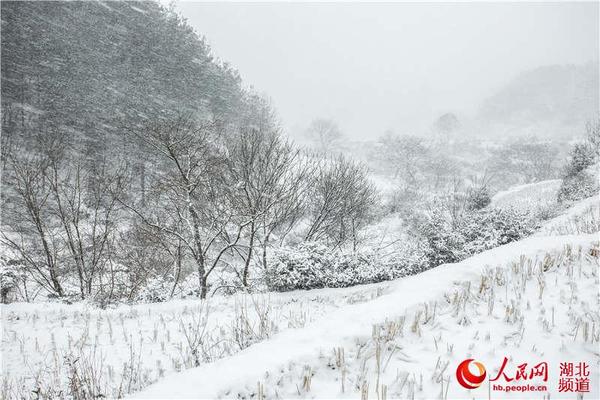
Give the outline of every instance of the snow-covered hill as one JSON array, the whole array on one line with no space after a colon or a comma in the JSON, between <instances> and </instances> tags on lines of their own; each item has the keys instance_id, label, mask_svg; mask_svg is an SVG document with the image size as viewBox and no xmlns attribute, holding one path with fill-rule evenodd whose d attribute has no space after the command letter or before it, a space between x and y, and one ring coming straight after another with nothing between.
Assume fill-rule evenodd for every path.
<instances>
[{"instance_id":1,"label":"snow-covered hill","mask_svg":"<svg viewBox=\"0 0 600 400\"><path fill-rule=\"evenodd\" d=\"M544 235L592 232L600 228L600 196L596 195L586 199L582 200L565 212L558 216L544 223L537 235Z\"/></svg>"},{"instance_id":2,"label":"snow-covered hill","mask_svg":"<svg viewBox=\"0 0 600 400\"><path fill-rule=\"evenodd\" d=\"M499 192L492 197L492 206L501 208L508 207L513 207L522 210L531 210L539 207L550 206L556 204L557 193L562 180L557 179L555 180L548 180L524 185L514 186L504 191Z\"/></svg>"}]
</instances>

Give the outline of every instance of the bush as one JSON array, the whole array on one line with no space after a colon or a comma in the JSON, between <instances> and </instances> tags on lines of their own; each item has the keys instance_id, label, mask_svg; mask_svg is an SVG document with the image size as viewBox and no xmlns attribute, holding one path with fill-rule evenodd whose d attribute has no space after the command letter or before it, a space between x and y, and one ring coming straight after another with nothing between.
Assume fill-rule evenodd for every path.
<instances>
[{"instance_id":1,"label":"bush","mask_svg":"<svg viewBox=\"0 0 600 400\"><path fill-rule=\"evenodd\" d=\"M590 197L598 191L598 185L594 177L588 172L584 170L572 176L564 177L557 195L558 201L561 203L577 201Z\"/></svg>"},{"instance_id":2,"label":"bush","mask_svg":"<svg viewBox=\"0 0 600 400\"><path fill-rule=\"evenodd\" d=\"M281 248L274 251L270 256L270 268L267 274L267 283L270 289L276 291L304 290L329 287L336 288L379 282L417 273L425 269L427 265L423 250L417 246L404 248L403 251L397 252L390 256L382 257L375 252L359 252L352 254L345 254L340 251L333 251L323 244L312 242L305 242L294 248Z\"/></svg>"},{"instance_id":3,"label":"bush","mask_svg":"<svg viewBox=\"0 0 600 400\"><path fill-rule=\"evenodd\" d=\"M586 169L594 164L595 160L595 156L593 148L587 143L578 143L574 145L571 151L569 160L564 173L564 178L571 178L577 175L582 172Z\"/></svg>"},{"instance_id":4,"label":"bush","mask_svg":"<svg viewBox=\"0 0 600 400\"><path fill-rule=\"evenodd\" d=\"M479 188L471 190L468 194L466 201L466 209L470 211L480 210L488 206L491 202L491 196L487 187L484 186Z\"/></svg>"},{"instance_id":5,"label":"bush","mask_svg":"<svg viewBox=\"0 0 600 400\"><path fill-rule=\"evenodd\" d=\"M17 260L8 260L4 257L0 255L0 301L5 304L11 301L16 297L16 293L19 284L25 276L22 266Z\"/></svg>"},{"instance_id":6,"label":"bush","mask_svg":"<svg viewBox=\"0 0 600 400\"><path fill-rule=\"evenodd\" d=\"M465 241L464 250L467 256L479 253L486 250L518 240L533 233L535 229L535 221L528 217L527 213L511 209L490 209L469 214L462 222L459 230Z\"/></svg>"},{"instance_id":7,"label":"bush","mask_svg":"<svg viewBox=\"0 0 600 400\"><path fill-rule=\"evenodd\" d=\"M533 233L536 221L528 217L526 213L512 209L499 209L493 208L474 211L467 213L452 226L447 218L439 211L434 211L425 222L418 227L421 235L429 245L428 260L432 267L446 263L457 262L477 253L520 239Z\"/></svg>"},{"instance_id":8,"label":"bush","mask_svg":"<svg viewBox=\"0 0 600 400\"><path fill-rule=\"evenodd\" d=\"M429 216L422 220L418 220L413 222L417 231L421 237L428 245L427 257L430 265L435 266L447 263L452 263L460 260L465 257L464 249L464 238L450 222L449 218L446 217L442 211L438 209L434 209Z\"/></svg>"},{"instance_id":9,"label":"bush","mask_svg":"<svg viewBox=\"0 0 600 400\"><path fill-rule=\"evenodd\" d=\"M571 150L569 160L564 170L563 179L557 195L557 199L560 203L576 201L593 196L598 190L595 174L590 174L590 170L598 160L598 156L600 152L600 124L598 124L588 126L588 134L585 142L575 144Z\"/></svg>"},{"instance_id":10,"label":"bush","mask_svg":"<svg viewBox=\"0 0 600 400\"><path fill-rule=\"evenodd\" d=\"M173 284L172 278L166 279L162 277L155 277L148 279L146 284L138 293L135 299L136 302L143 303L154 303L168 301L171 297L171 292Z\"/></svg>"}]
</instances>

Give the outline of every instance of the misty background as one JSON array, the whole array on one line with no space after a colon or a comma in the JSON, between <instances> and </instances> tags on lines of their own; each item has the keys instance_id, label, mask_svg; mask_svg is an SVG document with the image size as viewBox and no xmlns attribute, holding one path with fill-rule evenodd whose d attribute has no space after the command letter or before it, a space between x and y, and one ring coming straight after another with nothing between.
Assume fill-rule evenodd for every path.
<instances>
[{"instance_id":1,"label":"misty background","mask_svg":"<svg viewBox=\"0 0 600 400\"><path fill-rule=\"evenodd\" d=\"M335 120L345 135L354 140L373 140L387 130L400 134L429 134L436 118L446 113L456 113L466 134L484 135L505 134L533 134L547 137L572 135L583 127L583 120L595 118L598 108L598 43L599 31L597 3L518 3L398 4L345 3L329 4L307 3L299 4L279 3L261 4L178 2L173 5L198 32L204 35L217 57L236 66L245 83L270 96L286 131L299 139L312 119L318 116Z\"/></svg>"}]
</instances>

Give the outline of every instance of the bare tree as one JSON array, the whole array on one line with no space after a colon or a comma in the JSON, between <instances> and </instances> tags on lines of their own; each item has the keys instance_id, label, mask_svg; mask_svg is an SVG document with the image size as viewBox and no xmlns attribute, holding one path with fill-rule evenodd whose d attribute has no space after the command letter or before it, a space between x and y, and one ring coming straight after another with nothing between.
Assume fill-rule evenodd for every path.
<instances>
[{"instance_id":1,"label":"bare tree","mask_svg":"<svg viewBox=\"0 0 600 400\"><path fill-rule=\"evenodd\" d=\"M231 253L239 243L244 230L252 221L239 214L234 205L236 196L235 192L239 190L232 182L228 174L226 149L219 134L212 123L200 123L188 116L182 116L172 120L155 122L136 134L140 139L145 141L155 154L160 164L155 170L152 184L150 190L157 199L155 207L139 207L132 205L127 205L145 224L159 233L181 242L194 260L198 274L200 293L200 298L205 298L208 290L207 279L219 264L225 255Z\"/></svg>"},{"instance_id":2,"label":"bare tree","mask_svg":"<svg viewBox=\"0 0 600 400\"><path fill-rule=\"evenodd\" d=\"M92 295L92 285L98 274L102 272L109 257L110 245L117 229L116 216L119 211L120 205L117 201L123 194L126 182L125 169L110 170L106 162L95 166L95 171L91 171L82 167L81 163L77 162L66 167L62 165L62 160L58 154L53 154L50 159L50 165L47 176L53 199L53 213L60 222L64 240L78 276L81 298ZM85 186L93 178L93 184Z\"/></svg>"},{"instance_id":3,"label":"bare tree","mask_svg":"<svg viewBox=\"0 0 600 400\"><path fill-rule=\"evenodd\" d=\"M13 232L3 234L4 241L21 255L36 274L38 283L60 296L65 294L59 282L59 265L72 267L78 278L81 299L91 295L94 281L103 270L110 256L110 245L116 231L116 217L120 207L116 199L121 197L127 182L125 169L110 167L104 162L94 167L94 171L85 167L79 158L70 156L66 136L58 132L46 136L40 135L38 152L23 156L11 155L9 183L15 203L8 208L10 217L7 221ZM44 254L43 263L39 259L36 247ZM94 181L92 185L87 185L92 176ZM28 218L23 219L19 216L25 214ZM23 150L24 155L30 151Z\"/></svg>"},{"instance_id":4,"label":"bare tree","mask_svg":"<svg viewBox=\"0 0 600 400\"><path fill-rule=\"evenodd\" d=\"M340 141L343 135L336 123L332 120L323 118L319 118L312 121L306 132L307 137L314 142L318 150L328 154Z\"/></svg>"},{"instance_id":5,"label":"bare tree","mask_svg":"<svg viewBox=\"0 0 600 400\"><path fill-rule=\"evenodd\" d=\"M271 235L286 222L290 222L299 215L298 211L301 207L300 192L306 187L303 183L307 175L307 169L300 159L300 152L281 137L276 129L241 129L230 143L228 162L230 176L238 189L234 205L249 223L248 227L244 235L246 242L244 249L238 251L244 262L241 278L243 286L248 286L249 271L257 241L262 240L262 256L263 266L266 266L266 252Z\"/></svg>"},{"instance_id":6,"label":"bare tree","mask_svg":"<svg viewBox=\"0 0 600 400\"><path fill-rule=\"evenodd\" d=\"M59 267L59 245L55 243L56 235L56 229L49 216L49 204L51 196L50 188L46 183L45 173L48 168L48 159L38 154L24 155L18 156L14 153L7 155L7 168L3 171L2 242L21 256L27 271L38 284L49 292L61 296L65 295L61 282L61 277L63 272Z\"/></svg>"},{"instance_id":7,"label":"bare tree","mask_svg":"<svg viewBox=\"0 0 600 400\"><path fill-rule=\"evenodd\" d=\"M354 250L358 243L358 231L370 221L373 209L378 200L374 186L369 181L365 167L341 156L320 162L310 184L309 227L305 236L305 240L316 240L327 239L335 246L339 246L351 239Z\"/></svg>"},{"instance_id":8,"label":"bare tree","mask_svg":"<svg viewBox=\"0 0 600 400\"><path fill-rule=\"evenodd\" d=\"M396 136L391 133L386 133L379 141L381 148L381 158L386 169L390 172L393 177L399 181L400 189L406 192L413 189L418 186L421 180L426 161L427 149L421 138L409 135Z\"/></svg>"}]
</instances>

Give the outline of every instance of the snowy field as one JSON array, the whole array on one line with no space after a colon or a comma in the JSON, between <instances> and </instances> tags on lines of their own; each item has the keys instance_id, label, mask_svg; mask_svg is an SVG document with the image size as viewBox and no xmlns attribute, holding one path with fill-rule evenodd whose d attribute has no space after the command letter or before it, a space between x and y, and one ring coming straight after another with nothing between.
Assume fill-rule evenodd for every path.
<instances>
[{"instance_id":1,"label":"snowy field","mask_svg":"<svg viewBox=\"0 0 600 400\"><path fill-rule=\"evenodd\" d=\"M137 390L169 374L232 355L249 346L287 329L303 328L308 322L321 318L344 305L368 301L385 293L390 282L375 285L367 285L346 289L335 289L222 297L216 296L205 302L198 300L182 300L143 305L123 306L110 310L102 310L83 304L68 305L44 303L19 303L2 306L2 366L4 382L4 394L11 394L16 398L36 390L49 397L58 396L61 389L68 385L76 372L82 375L78 379L89 379L92 386L110 397L117 397Z\"/></svg>"},{"instance_id":2,"label":"snowy field","mask_svg":"<svg viewBox=\"0 0 600 400\"><path fill-rule=\"evenodd\" d=\"M138 398L445 398L488 398L488 383L472 391L459 387L454 376L457 364L469 357L484 363L491 378L506 356L514 373L516 363L549 363L547 386L553 398L573 398L557 393L559 362L587 362L592 370L590 390L583 398L599 398L598 386L600 325L598 237L597 224L588 210L596 204L595 198L582 201L557 219L548 222L536 236L493 249L456 264L446 264L418 275L394 281L343 289L326 289L298 292L214 297L206 303L191 300L99 310L86 305L24 304L2 305L2 398L47 396L56 399L75 385L82 396L93 391L112 397L131 395ZM501 393L502 398L523 398L522 393ZM574 231L572 220L585 221Z\"/></svg>"},{"instance_id":3,"label":"snowy field","mask_svg":"<svg viewBox=\"0 0 600 400\"><path fill-rule=\"evenodd\" d=\"M597 234L573 236L531 238L483 253L458 264L448 264L415 276L393 282L390 292L372 301L343 307L327 318L320 319L297 331L287 331L231 357L172 376L137 394L137 398L254 398L364 398L420 398L479 398L487 396L487 384L471 392L458 386L454 377L455 368L465 358L475 358L487 366L498 365L506 356L513 364L547 362L549 366L548 389L556 394L559 378L557 369L560 362L587 362L593 371L588 399L598 398L600 319L598 312L598 258L591 255ZM523 398L523 393L508 393L502 398ZM573 394L567 394L552 398L572 398ZM489 370L492 377L498 370Z\"/></svg>"},{"instance_id":4,"label":"snowy field","mask_svg":"<svg viewBox=\"0 0 600 400\"><path fill-rule=\"evenodd\" d=\"M503 208L506 207L512 207L526 211L541 207L550 206L556 203L556 194L562 181L559 178L554 180L548 180L530 184L514 186L504 191L499 192L493 196L491 204L495 207Z\"/></svg>"}]
</instances>

